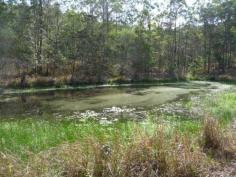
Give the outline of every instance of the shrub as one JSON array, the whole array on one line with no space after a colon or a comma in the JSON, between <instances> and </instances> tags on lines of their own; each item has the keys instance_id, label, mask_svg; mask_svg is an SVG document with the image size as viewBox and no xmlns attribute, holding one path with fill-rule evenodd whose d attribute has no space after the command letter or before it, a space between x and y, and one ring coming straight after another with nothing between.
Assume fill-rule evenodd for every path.
<instances>
[{"instance_id":1,"label":"shrub","mask_svg":"<svg viewBox=\"0 0 236 177\"><path fill-rule=\"evenodd\" d=\"M16 79L18 78L14 79L13 79L6 82L5 86L8 88L8 87L11 88L16 88L20 87L20 79Z\"/></svg>"},{"instance_id":2,"label":"shrub","mask_svg":"<svg viewBox=\"0 0 236 177\"><path fill-rule=\"evenodd\" d=\"M225 75L227 74L224 75L220 75L218 78L218 80L223 81L229 81L233 80L233 77L229 75Z\"/></svg>"},{"instance_id":3,"label":"shrub","mask_svg":"<svg viewBox=\"0 0 236 177\"><path fill-rule=\"evenodd\" d=\"M55 82L53 78L49 77L41 77L37 76L39 77L34 77L29 79L28 81L30 86L33 87L45 87L54 86L54 82Z\"/></svg>"},{"instance_id":4,"label":"shrub","mask_svg":"<svg viewBox=\"0 0 236 177\"><path fill-rule=\"evenodd\" d=\"M55 84L54 82L55 87L59 87L58 88L63 86L69 84L69 78L65 76L63 76L55 78Z\"/></svg>"}]
</instances>

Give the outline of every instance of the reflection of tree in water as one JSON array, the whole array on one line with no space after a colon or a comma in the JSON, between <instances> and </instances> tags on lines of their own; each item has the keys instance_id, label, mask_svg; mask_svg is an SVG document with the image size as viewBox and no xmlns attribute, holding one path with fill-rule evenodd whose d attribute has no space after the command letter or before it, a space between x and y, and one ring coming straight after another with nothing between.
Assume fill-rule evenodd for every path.
<instances>
[{"instance_id":1,"label":"reflection of tree in water","mask_svg":"<svg viewBox=\"0 0 236 177\"><path fill-rule=\"evenodd\" d=\"M26 103L27 99L26 101L26 96L25 95L21 95L20 98L22 103Z\"/></svg>"},{"instance_id":2,"label":"reflection of tree in water","mask_svg":"<svg viewBox=\"0 0 236 177\"><path fill-rule=\"evenodd\" d=\"M36 97L33 97L21 96L21 101L24 108L23 107L23 112L24 110L26 114L27 113L33 115L42 115L43 113L43 106L41 102L41 100Z\"/></svg>"},{"instance_id":3,"label":"reflection of tree in water","mask_svg":"<svg viewBox=\"0 0 236 177\"><path fill-rule=\"evenodd\" d=\"M10 101L0 102L0 118L15 118L27 116L42 115L43 106L40 100L36 98L27 96L28 95L21 95L15 99L13 99Z\"/></svg>"}]
</instances>

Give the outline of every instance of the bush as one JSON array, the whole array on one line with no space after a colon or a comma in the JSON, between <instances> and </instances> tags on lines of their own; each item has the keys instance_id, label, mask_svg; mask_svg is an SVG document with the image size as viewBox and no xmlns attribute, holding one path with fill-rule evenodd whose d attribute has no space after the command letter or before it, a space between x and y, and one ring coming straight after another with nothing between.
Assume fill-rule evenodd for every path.
<instances>
[{"instance_id":1,"label":"bush","mask_svg":"<svg viewBox=\"0 0 236 177\"><path fill-rule=\"evenodd\" d=\"M20 80L18 79L12 79L14 80L9 80L8 83L7 81L5 86L8 88L19 88L20 86Z\"/></svg>"},{"instance_id":2,"label":"bush","mask_svg":"<svg viewBox=\"0 0 236 177\"><path fill-rule=\"evenodd\" d=\"M120 76L118 77L116 77L108 80L108 83L111 84L122 84L127 82L124 77Z\"/></svg>"},{"instance_id":3,"label":"bush","mask_svg":"<svg viewBox=\"0 0 236 177\"><path fill-rule=\"evenodd\" d=\"M55 80L53 78L49 77L43 77L37 76L39 77L34 77L29 79L28 81L30 86L33 87L47 87L54 86Z\"/></svg>"},{"instance_id":4,"label":"bush","mask_svg":"<svg viewBox=\"0 0 236 177\"><path fill-rule=\"evenodd\" d=\"M233 80L233 77L229 75L220 75L218 78L219 81L229 81Z\"/></svg>"},{"instance_id":5,"label":"bush","mask_svg":"<svg viewBox=\"0 0 236 177\"><path fill-rule=\"evenodd\" d=\"M59 87L58 88L63 86L69 84L69 80L70 80L68 77L64 76L60 77L55 78L55 84L54 82L55 87Z\"/></svg>"}]
</instances>

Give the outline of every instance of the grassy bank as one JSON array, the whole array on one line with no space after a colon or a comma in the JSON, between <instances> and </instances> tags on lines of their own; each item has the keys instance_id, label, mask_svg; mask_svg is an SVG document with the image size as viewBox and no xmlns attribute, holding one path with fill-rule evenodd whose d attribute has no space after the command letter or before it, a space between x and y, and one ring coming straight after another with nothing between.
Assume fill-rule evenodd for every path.
<instances>
[{"instance_id":1,"label":"grassy bank","mask_svg":"<svg viewBox=\"0 0 236 177\"><path fill-rule=\"evenodd\" d=\"M114 134L105 133L106 137L100 138L102 137L97 138L90 135L86 140L73 143L65 143L47 151L43 151L38 154L31 154L26 162L15 157L4 154L5 158L1 154L0 158L7 159L7 163L2 164L3 169L0 173L4 173L5 176L9 176L13 175L20 176L68 176L72 177L77 176L81 177L90 176L100 177L111 176L150 176L159 174L163 176L196 176L202 168L201 167L206 159L203 153L201 153L190 138L185 137L178 134L169 134L164 127L156 127L152 133L149 129L145 131L141 127L136 127L127 135L122 135L122 133L126 134L128 132L121 132ZM186 157L186 161L181 159Z\"/></svg>"},{"instance_id":2,"label":"grassy bank","mask_svg":"<svg viewBox=\"0 0 236 177\"><path fill-rule=\"evenodd\" d=\"M124 123L121 122L110 125L104 125L94 122L89 122L81 123L74 121L57 121L35 120L31 119L18 121L3 121L0 125L0 151L2 152L0 156L0 176L62 176L75 177L92 176L96 177L101 176L131 176L174 176L180 177L187 176L199 176L206 173L209 160L215 153L224 157L234 151L226 139L223 131L236 115L236 93L232 91L225 93L220 93L200 101L206 109L205 110L206 117L215 117L206 121L204 117L196 120L183 118L170 115L163 115L158 118L151 114L149 116L149 120L141 123L131 121ZM190 102L186 104L190 109L195 105ZM1 161L6 161L2 165Z\"/></svg>"}]
</instances>

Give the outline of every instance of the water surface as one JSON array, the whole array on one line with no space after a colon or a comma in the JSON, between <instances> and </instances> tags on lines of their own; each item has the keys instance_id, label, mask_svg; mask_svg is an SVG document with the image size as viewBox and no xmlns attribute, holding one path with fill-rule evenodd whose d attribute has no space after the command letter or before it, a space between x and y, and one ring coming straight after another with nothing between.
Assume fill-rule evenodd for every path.
<instances>
[{"instance_id":1,"label":"water surface","mask_svg":"<svg viewBox=\"0 0 236 177\"><path fill-rule=\"evenodd\" d=\"M90 87L82 87L63 89L40 89L32 91L28 90L3 90L0 96L0 119L13 119L36 118L40 119L69 118L74 118L82 116L80 115L91 116L97 116L97 113L103 113L98 116L101 118L107 116L104 114L113 113L120 113L137 112L141 112L181 98L184 96L200 92L208 92L226 87L225 85L217 83L205 82L182 82L178 83L172 83L152 85L148 84L140 85L125 85L108 87L110 86ZM128 116L125 113L124 116Z\"/></svg>"}]
</instances>

